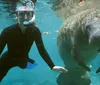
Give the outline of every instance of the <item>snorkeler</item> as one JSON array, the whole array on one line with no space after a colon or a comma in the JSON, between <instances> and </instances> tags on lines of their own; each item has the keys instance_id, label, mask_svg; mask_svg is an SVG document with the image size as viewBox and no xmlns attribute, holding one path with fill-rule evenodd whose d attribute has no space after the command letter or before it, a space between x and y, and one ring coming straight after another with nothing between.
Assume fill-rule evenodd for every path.
<instances>
[{"instance_id":1,"label":"snorkeler","mask_svg":"<svg viewBox=\"0 0 100 85\"><path fill-rule=\"evenodd\" d=\"M39 52L41 56L51 69L54 70L62 72L67 72L68 70L63 67L59 66L55 66L47 52L43 44L43 43L40 30L35 26L34 21L35 17L34 8L33 4L25 3L27 4L20 6L22 5L17 5L16 10L16 14L17 18L16 18L18 23L15 24L5 28L1 33L0 38L0 54L1 54L6 44L7 44L7 46L8 50L5 52L3 54L0 58L0 81L2 81L2 80L6 75L9 70L13 67L17 66L21 68L26 68L28 62L32 63L36 62L35 61L29 58L28 54L33 43L35 42Z\"/></svg>"}]
</instances>

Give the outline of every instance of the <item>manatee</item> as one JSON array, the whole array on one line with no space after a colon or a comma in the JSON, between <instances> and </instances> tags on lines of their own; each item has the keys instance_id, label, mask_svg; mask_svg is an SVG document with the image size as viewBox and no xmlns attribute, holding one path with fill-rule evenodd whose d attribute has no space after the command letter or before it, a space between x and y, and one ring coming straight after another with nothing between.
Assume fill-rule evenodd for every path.
<instances>
[{"instance_id":1,"label":"manatee","mask_svg":"<svg viewBox=\"0 0 100 85\"><path fill-rule=\"evenodd\" d=\"M71 16L65 20L60 29L58 34L57 41L58 50L66 68L70 71L69 72L68 74L60 74L57 79L57 81L58 85L90 85L91 81L88 74L88 71L90 71L90 69L88 65L89 63L90 62L97 56L100 51L100 10L98 9L88 9L84 11L82 11L80 12L72 16ZM98 68L97 73L99 72L100 68ZM85 77L82 77L83 76ZM82 82L83 81L85 82Z\"/></svg>"}]
</instances>

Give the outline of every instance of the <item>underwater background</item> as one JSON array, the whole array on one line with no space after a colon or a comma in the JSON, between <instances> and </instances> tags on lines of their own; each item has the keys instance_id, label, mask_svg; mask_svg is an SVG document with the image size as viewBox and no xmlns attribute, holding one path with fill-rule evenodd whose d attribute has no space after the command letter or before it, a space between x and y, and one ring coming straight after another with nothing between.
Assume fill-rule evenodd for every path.
<instances>
[{"instance_id":1,"label":"underwater background","mask_svg":"<svg viewBox=\"0 0 100 85\"><path fill-rule=\"evenodd\" d=\"M41 56L40 56L36 46L34 42L29 54L30 58L34 59L36 61L37 65L37 66L32 69L20 69L19 67L15 67L11 69L3 80L0 85L57 85L56 80L56 79L59 74L59 72L52 71L49 67L44 61ZM36 13L36 18L35 22L38 27L43 35L42 36L44 44L44 45L50 56L52 60L55 64L56 65L64 66L62 59L61 59L57 49L56 38L57 40L58 31L60 28L63 22L63 20L56 16L55 11L54 12L51 8L52 4L51 5L50 0L38 0L35 7ZM5 4L0 3L0 32L6 27L15 23L16 23L15 18L10 16L9 15L3 7ZM95 74L96 69L100 66L100 57L99 55L90 63L91 65L91 70L93 70L89 73L92 80L92 85L100 85L100 74ZM8 49L6 48L3 50L5 51Z\"/></svg>"}]
</instances>

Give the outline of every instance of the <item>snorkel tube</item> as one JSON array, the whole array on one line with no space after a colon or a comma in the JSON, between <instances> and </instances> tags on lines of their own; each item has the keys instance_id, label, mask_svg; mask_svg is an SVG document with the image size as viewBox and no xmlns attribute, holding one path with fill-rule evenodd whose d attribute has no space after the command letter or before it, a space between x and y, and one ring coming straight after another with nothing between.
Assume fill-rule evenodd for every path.
<instances>
[{"instance_id":1,"label":"snorkel tube","mask_svg":"<svg viewBox=\"0 0 100 85\"><path fill-rule=\"evenodd\" d=\"M24 21L23 24L26 25L27 25L34 22L35 18L35 15L33 15L32 19L28 21Z\"/></svg>"}]
</instances>

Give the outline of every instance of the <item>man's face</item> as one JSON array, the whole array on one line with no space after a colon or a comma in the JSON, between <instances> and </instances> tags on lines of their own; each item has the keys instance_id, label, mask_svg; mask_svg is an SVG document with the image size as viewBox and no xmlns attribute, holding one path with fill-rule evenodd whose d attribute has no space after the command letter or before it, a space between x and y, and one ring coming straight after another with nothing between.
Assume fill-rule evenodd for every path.
<instances>
[{"instance_id":1,"label":"man's face","mask_svg":"<svg viewBox=\"0 0 100 85\"><path fill-rule=\"evenodd\" d=\"M28 21L32 19L33 15L34 12L32 11L18 11L17 14L18 22L20 25L24 25L23 22L25 21L29 22Z\"/></svg>"}]
</instances>

